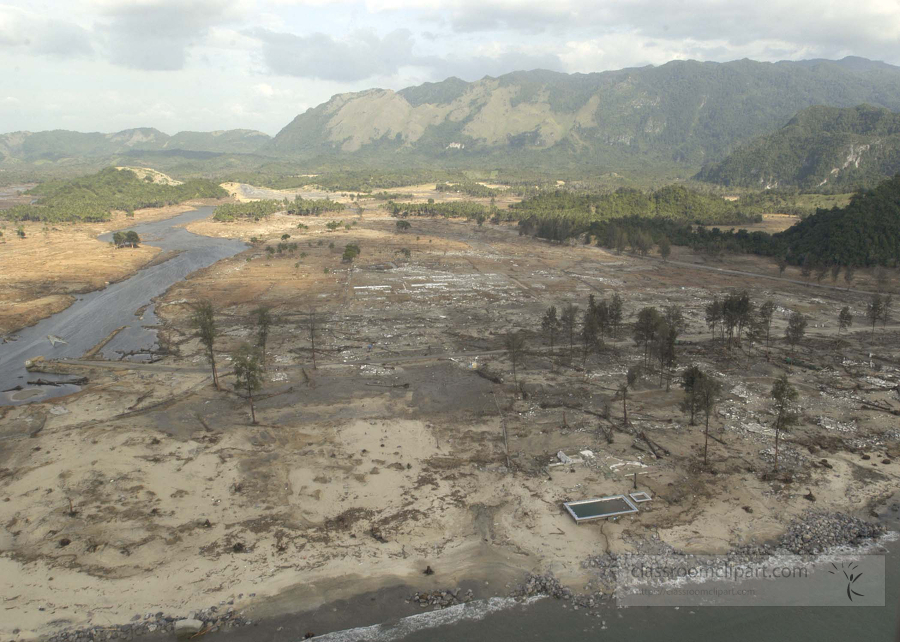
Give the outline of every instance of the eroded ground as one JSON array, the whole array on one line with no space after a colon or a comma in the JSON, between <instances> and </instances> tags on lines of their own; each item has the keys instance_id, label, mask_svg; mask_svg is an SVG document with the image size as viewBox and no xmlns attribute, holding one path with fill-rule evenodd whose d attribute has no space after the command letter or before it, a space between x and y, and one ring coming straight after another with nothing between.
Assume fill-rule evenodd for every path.
<instances>
[{"instance_id":1,"label":"eroded ground","mask_svg":"<svg viewBox=\"0 0 900 642\"><path fill-rule=\"evenodd\" d=\"M441 588L461 578L486 577L496 589L525 570L551 570L568 583L584 583L581 563L589 554L626 550L635 537L658 537L679 548L706 553L777 536L791 517L812 506L866 515L868 505L893 493L898 482L898 350L896 328L859 329L867 295L709 270L519 237L514 227L414 219L410 230L398 233L394 220L370 202L363 213L309 219L276 215L258 223L197 222L189 228L200 233L261 239L252 249L207 268L174 287L156 305L170 357L154 365L68 365L92 380L81 393L51 403L0 409L0 549L0 590L6 611L0 631L25 637L75 624L127 622L133 614L160 611L181 615L228 599L247 609L290 588L303 597L296 609L394 582ZM677 409L683 393L674 385L668 393L655 375L645 376L628 395L630 426L623 426L621 398L615 391L640 357L627 326L586 362L561 339L553 352L538 333L544 308L617 293L626 297L626 323L643 305L683 305L690 325L677 350L680 366L699 363L725 381L725 396L714 416L709 468L701 465L703 434ZM770 349L755 347L752 355L711 342L702 314L707 301L731 288L747 288L757 303L770 297L777 305ZM233 392L227 355L254 335L250 312L260 304L272 305L275 322L268 342L266 383L256 402L258 425L251 425L247 401ZM654 497L634 515L577 527L562 510L561 502L631 491L636 472L638 488ZM782 472L772 476L773 437L769 393L774 378L786 370L801 393L802 425L781 444ZM217 350L224 391L215 391L189 321L188 303L201 298L213 301L221 334ZM795 356L805 365L788 368L782 335L791 309L810 315L809 333ZM502 335L518 328L530 335L524 366L516 373L528 396L516 395ZM837 312L851 305L858 319L853 333L837 335ZM306 325L311 310L319 321L315 370ZM358 243L362 253L351 266L340 259L345 244ZM738 269L768 269L762 262L741 258ZM350 230L326 231L331 219L352 223ZM273 251L285 233L297 247ZM709 261L680 251L673 259ZM502 420L508 431L510 469L503 438ZM559 450L576 460L559 466Z\"/></svg>"}]
</instances>

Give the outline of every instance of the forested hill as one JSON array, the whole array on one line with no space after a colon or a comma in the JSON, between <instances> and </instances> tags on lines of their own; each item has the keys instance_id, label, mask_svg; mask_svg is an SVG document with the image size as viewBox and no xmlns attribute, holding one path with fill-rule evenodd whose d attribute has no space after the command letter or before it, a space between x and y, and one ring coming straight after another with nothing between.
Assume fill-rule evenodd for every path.
<instances>
[{"instance_id":1,"label":"forested hill","mask_svg":"<svg viewBox=\"0 0 900 642\"><path fill-rule=\"evenodd\" d=\"M720 162L705 167L696 178L724 185L757 188L793 187L808 190L848 192L860 187L871 187L900 171L900 114L867 104L850 108L812 107L800 112L781 129L746 144Z\"/></svg>"},{"instance_id":2,"label":"forested hill","mask_svg":"<svg viewBox=\"0 0 900 642\"><path fill-rule=\"evenodd\" d=\"M551 215L533 216L525 231L547 238L564 239L587 232L602 245L615 248L620 245L616 239L627 239L633 246L635 239L648 238L657 243L664 237L676 245L690 246L697 252L747 252L782 259L791 264L803 265L823 276L829 268L885 265L893 267L900 265L900 174L883 182L873 189L857 193L846 207L819 210L783 232L771 235L761 231L693 225L690 221L671 217L632 215L619 218L595 218L587 224L576 220L580 225L559 225ZM648 243L643 243L646 251Z\"/></svg>"},{"instance_id":3,"label":"forested hill","mask_svg":"<svg viewBox=\"0 0 900 642\"><path fill-rule=\"evenodd\" d=\"M260 151L297 159L377 159L380 164L417 160L438 161L456 165L489 163L551 169L598 163L606 169L639 167L649 162L699 165L724 158L736 145L781 127L800 110L813 105L848 107L864 103L900 111L900 68L854 57L836 61L824 60L766 63L743 60L725 63L677 61L658 66L588 74L565 74L546 71L517 72L469 83L455 78L396 91L376 89L338 96L298 116Z\"/></svg>"},{"instance_id":4,"label":"forested hill","mask_svg":"<svg viewBox=\"0 0 900 642\"><path fill-rule=\"evenodd\" d=\"M773 243L782 249L796 261L802 258L815 263L850 265L883 265L896 266L900 261L900 174L874 188L857 194L846 207L821 210L781 233L773 236Z\"/></svg>"},{"instance_id":5,"label":"forested hill","mask_svg":"<svg viewBox=\"0 0 900 642\"><path fill-rule=\"evenodd\" d=\"M52 222L109 220L112 209L132 213L136 209L166 206L194 199L213 198L224 198L229 194L215 182L205 179L194 179L181 183L173 184L154 182L152 174L141 178L132 170L126 169L107 168L97 173L72 180L47 181L26 192L36 198L33 204L16 206L0 212L3 218L10 220L27 220Z\"/></svg>"},{"instance_id":6,"label":"forested hill","mask_svg":"<svg viewBox=\"0 0 900 642\"><path fill-rule=\"evenodd\" d=\"M64 130L33 132L14 132L0 135L0 161L11 162L22 162L72 160L84 160L125 155L134 151L233 153L251 153L270 140L268 134L246 129L206 132L179 132L172 137L154 128L136 128L113 133L86 133Z\"/></svg>"}]
</instances>

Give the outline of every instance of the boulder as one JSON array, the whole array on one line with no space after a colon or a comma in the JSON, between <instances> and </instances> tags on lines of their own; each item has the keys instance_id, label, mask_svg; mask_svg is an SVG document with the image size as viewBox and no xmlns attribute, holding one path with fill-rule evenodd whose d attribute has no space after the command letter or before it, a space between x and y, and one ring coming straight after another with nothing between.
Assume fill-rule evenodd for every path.
<instances>
[{"instance_id":1,"label":"boulder","mask_svg":"<svg viewBox=\"0 0 900 642\"><path fill-rule=\"evenodd\" d=\"M188 637L200 632L203 627L203 622L196 619L183 619L175 622L174 630L177 637L182 638Z\"/></svg>"}]
</instances>

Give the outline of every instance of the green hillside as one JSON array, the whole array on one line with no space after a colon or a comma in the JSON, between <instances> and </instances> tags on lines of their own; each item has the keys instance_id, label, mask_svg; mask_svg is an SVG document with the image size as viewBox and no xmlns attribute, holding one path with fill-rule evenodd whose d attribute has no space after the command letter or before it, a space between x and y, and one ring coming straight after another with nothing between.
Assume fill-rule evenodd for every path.
<instances>
[{"instance_id":1,"label":"green hillside","mask_svg":"<svg viewBox=\"0 0 900 642\"><path fill-rule=\"evenodd\" d=\"M33 205L22 205L0 212L7 220L27 220L57 222L68 221L98 221L109 220L111 210L132 211L136 209L151 207L161 207L199 198L224 198L228 193L214 182L203 179L190 180L178 185L155 184L151 179L142 180L133 171L108 168L96 174L72 180L50 181L39 185L27 192L37 198Z\"/></svg>"},{"instance_id":2,"label":"green hillside","mask_svg":"<svg viewBox=\"0 0 900 642\"><path fill-rule=\"evenodd\" d=\"M797 263L806 260L829 264L854 265L897 265L900 260L900 174L883 182L874 189L861 192L852 198L850 204L843 208L821 210L781 233L773 235L773 243Z\"/></svg>"},{"instance_id":3,"label":"green hillside","mask_svg":"<svg viewBox=\"0 0 900 642\"><path fill-rule=\"evenodd\" d=\"M862 186L870 187L900 171L900 114L868 105L849 108L815 106L802 111L776 132L756 139L740 148L722 161L705 167L696 178L728 186L758 188L782 188L786 187L833 192L847 191Z\"/></svg>"}]
</instances>

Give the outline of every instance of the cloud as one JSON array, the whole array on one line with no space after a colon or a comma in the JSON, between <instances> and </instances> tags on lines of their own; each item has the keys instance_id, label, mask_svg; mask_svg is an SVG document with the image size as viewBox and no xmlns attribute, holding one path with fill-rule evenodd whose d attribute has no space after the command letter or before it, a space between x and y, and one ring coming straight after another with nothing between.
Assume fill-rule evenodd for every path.
<instances>
[{"instance_id":1,"label":"cloud","mask_svg":"<svg viewBox=\"0 0 900 642\"><path fill-rule=\"evenodd\" d=\"M451 55L444 57L430 57L419 60L417 64L431 69L433 78L440 79L453 76L469 81L477 80L485 76L499 76L514 71L540 69L555 71L563 71L565 66L560 56L552 52L537 53L513 49L467 56Z\"/></svg>"},{"instance_id":2,"label":"cloud","mask_svg":"<svg viewBox=\"0 0 900 642\"><path fill-rule=\"evenodd\" d=\"M281 75L346 82L358 81L377 76L391 76L412 59L413 40L410 31L402 29L394 31L381 38L370 32L361 31L353 34L347 39L338 39L323 33L300 36L288 33L279 33L263 29L257 29L250 32L262 42L264 59L270 71Z\"/></svg>"},{"instance_id":3,"label":"cloud","mask_svg":"<svg viewBox=\"0 0 900 642\"><path fill-rule=\"evenodd\" d=\"M635 36L658 38L671 42L689 40L699 45L706 42L736 48L750 48L757 41L780 42L786 50L818 51L820 55L834 55L851 51L876 57L900 57L900 3L895 0L859 0L849 3L844 0L758 0L752 3L738 3L731 0L622 0L615 2L598 2L591 0L451 0L436 5L428 0L368 0L372 10L395 10L403 6L414 6L431 15L429 19L444 24L457 33L495 32L504 31L528 34L536 33L599 36L629 33Z\"/></svg>"},{"instance_id":4,"label":"cloud","mask_svg":"<svg viewBox=\"0 0 900 642\"><path fill-rule=\"evenodd\" d=\"M0 48L31 54L64 57L88 56L92 51L89 32L77 24L43 16L24 9L4 5L0 5Z\"/></svg>"},{"instance_id":5,"label":"cloud","mask_svg":"<svg viewBox=\"0 0 900 642\"><path fill-rule=\"evenodd\" d=\"M152 71L179 70L185 66L188 50L207 36L213 27L238 19L243 15L245 8L242 3L225 0L107 0L101 4L101 18L97 31L104 36L111 63L135 69Z\"/></svg>"},{"instance_id":6,"label":"cloud","mask_svg":"<svg viewBox=\"0 0 900 642\"><path fill-rule=\"evenodd\" d=\"M469 55L451 54L445 56L417 54L415 41L408 30L396 30L382 37L363 31L352 34L349 38L340 40L321 33L303 36L258 29L250 32L263 43L263 57L270 72L280 75L340 82L356 82L374 78L386 78L394 76L402 69L411 67L426 70L430 78L442 80L450 75L473 81L486 75L500 75L514 70L539 68L555 70L563 70L563 64L559 56L551 52L535 52L498 43L491 43L472 48Z\"/></svg>"}]
</instances>

